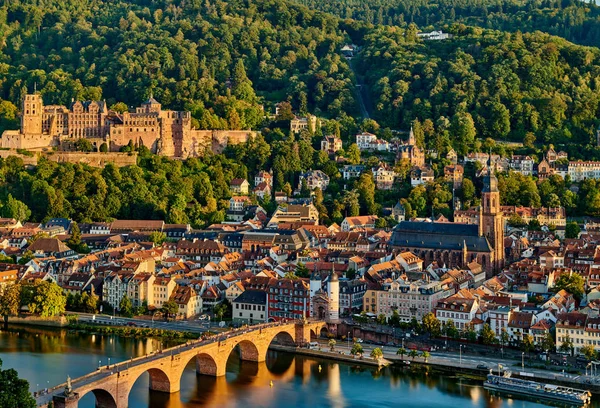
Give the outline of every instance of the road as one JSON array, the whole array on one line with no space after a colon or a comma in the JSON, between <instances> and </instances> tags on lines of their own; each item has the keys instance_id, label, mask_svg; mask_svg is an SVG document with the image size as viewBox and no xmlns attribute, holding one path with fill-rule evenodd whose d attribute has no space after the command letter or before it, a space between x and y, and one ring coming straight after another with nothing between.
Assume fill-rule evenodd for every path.
<instances>
[{"instance_id":1,"label":"road","mask_svg":"<svg viewBox=\"0 0 600 408\"><path fill-rule=\"evenodd\" d=\"M600 375L578 375L540 369L519 366L522 361L492 357L484 357L463 353L453 353L438 351L431 351L428 360L428 364L473 369L477 369L478 365L483 364L489 369L496 371L501 364L502 368L523 376L538 380L555 380L572 382L575 387L579 383L581 388L584 388L586 384L600 384ZM396 354L398 347L384 346L378 346L362 342L363 353L367 357L374 348L379 347L383 352L385 358L391 361L396 361L402 358ZM352 344L345 341L340 341L335 345L335 350L349 354ZM319 338L318 342L324 350L328 348L328 340ZM402 360L412 361L413 359L405 355ZM417 357L414 361L423 362L422 357ZM482 375L485 370L481 369Z\"/></svg>"},{"instance_id":2,"label":"road","mask_svg":"<svg viewBox=\"0 0 600 408\"><path fill-rule=\"evenodd\" d=\"M71 313L78 316L78 321L82 323L90 323L106 325L121 326L125 326L130 323L135 323L137 327L144 327L168 330L186 331L200 334L209 330L214 331L218 331L222 330L216 322L211 322L210 327L208 323L204 321L193 320L187 321L172 321L166 322L163 320L151 320L136 318L115 317L107 315L92 314L86 313Z\"/></svg>"},{"instance_id":3,"label":"road","mask_svg":"<svg viewBox=\"0 0 600 408\"><path fill-rule=\"evenodd\" d=\"M353 58L349 62L349 66L352 71L357 83L355 87L355 91L362 117L368 119L370 116L363 99L363 88L366 91L365 85L359 81L359 78L356 73L353 66Z\"/></svg>"}]
</instances>

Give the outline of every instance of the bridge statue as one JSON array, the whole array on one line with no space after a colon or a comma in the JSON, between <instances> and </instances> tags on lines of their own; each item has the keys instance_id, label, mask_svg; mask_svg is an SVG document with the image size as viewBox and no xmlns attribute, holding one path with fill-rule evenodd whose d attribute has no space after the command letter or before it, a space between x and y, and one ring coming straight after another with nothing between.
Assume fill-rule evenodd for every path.
<instances>
[{"instance_id":1,"label":"bridge statue","mask_svg":"<svg viewBox=\"0 0 600 408\"><path fill-rule=\"evenodd\" d=\"M69 397L69 396L73 395L71 380L70 376L67 376L67 381L64 392L65 396Z\"/></svg>"}]
</instances>

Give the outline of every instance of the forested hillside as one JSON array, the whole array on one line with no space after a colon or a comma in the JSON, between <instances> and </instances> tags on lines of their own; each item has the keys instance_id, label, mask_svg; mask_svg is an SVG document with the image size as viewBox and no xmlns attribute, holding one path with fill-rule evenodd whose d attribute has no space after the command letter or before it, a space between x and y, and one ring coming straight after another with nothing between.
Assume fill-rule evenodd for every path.
<instances>
[{"instance_id":1,"label":"forested hillside","mask_svg":"<svg viewBox=\"0 0 600 408\"><path fill-rule=\"evenodd\" d=\"M521 34L469 28L462 30L451 40L422 42L417 40L414 31L405 31L396 27L379 27L366 36L358 67L369 85L375 107L375 118L392 127L407 127L415 117L422 122L428 119L425 133L430 135L428 141L432 147L444 151L451 141L457 143L463 154L476 137L522 141L529 145L536 141L546 143L561 143L574 142L586 144L594 140L600 100L600 49L580 46L543 33Z\"/></svg>"},{"instance_id":2,"label":"forested hillside","mask_svg":"<svg viewBox=\"0 0 600 408\"><path fill-rule=\"evenodd\" d=\"M136 106L151 93L167 107L190 109L202 128L255 128L263 118L262 107L272 109L273 103L290 98L295 107L305 111L334 116L343 111L352 113L356 109L348 64L337 52L345 40L335 17L300 6L274 0L230 1L130 1L72 0L18 1L4 2L9 7L0 7L0 98L17 104L26 90L32 91L36 83L46 103L68 104L72 99L97 100L104 98L111 104L118 101Z\"/></svg>"},{"instance_id":3,"label":"forested hillside","mask_svg":"<svg viewBox=\"0 0 600 408\"><path fill-rule=\"evenodd\" d=\"M392 25L405 26L410 23L414 23L421 27L430 29L434 28L438 29L456 22L468 25L513 32L517 31L532 32L537 30L560 36L577 43L596 46L600 44L600 8L593 2L574 0L443 0L436 1L418 0L297 0L313 9L321 10L345 18L349 18L379 25Z\"/></svg>"}]
</instances>

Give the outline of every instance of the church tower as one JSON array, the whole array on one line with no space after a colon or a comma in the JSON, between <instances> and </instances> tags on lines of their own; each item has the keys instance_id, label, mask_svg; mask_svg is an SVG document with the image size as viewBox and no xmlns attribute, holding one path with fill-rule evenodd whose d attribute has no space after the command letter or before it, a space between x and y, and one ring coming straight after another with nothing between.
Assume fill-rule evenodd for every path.
<instances>
[{"instance_id":1,"label":"church tower","mask_svg":"<svg viewBox=\"0 0 600 408\"><path fill-rule=\"evenodd\" d=\"M38 135L42 134L43 110L43 102L41 96L38 94L27 94L23 100L21 120L21 133L25 135Z\"/></svg>"},{"instance_id":2,"label":"church tower","mask_svg":"<svg viewBox=\"0 0 600 408\"><path fill-rule=\"evenodd\" d=\"M329 279L327 283L327 294L330 302L329 305L329 321L334 322L339 320L339 281L333 262L332 265L332 270L330 274Z\"/></svg>"},{"instance_id":3,"label":"church tower","mask_svg":"<svg viewBox=\"0 0 600 408\"><path fill-rule=\"evenodd\" d=\"M500 197L498 187L498 181L493 171L490 154L488 161L488 171L483 184L480 223L480 231L485 238L486 236L492 247L493 253L492 259L486 261L487 265L482 265L486 268L492 270L497 273L504 266L504 229L503 216L500 207Z\"/></svg>"},{"instance_id":4,"label":"church tower","mask_svg":"<svg viewBox=\"0 0 600 408\"><path fill-rule=\"evenodd\" d=\"M416 141L413 130L413 129L412 125L409 133L408 144L410 146L414 146L416 145Z\"/></svg>"}]
</instances>

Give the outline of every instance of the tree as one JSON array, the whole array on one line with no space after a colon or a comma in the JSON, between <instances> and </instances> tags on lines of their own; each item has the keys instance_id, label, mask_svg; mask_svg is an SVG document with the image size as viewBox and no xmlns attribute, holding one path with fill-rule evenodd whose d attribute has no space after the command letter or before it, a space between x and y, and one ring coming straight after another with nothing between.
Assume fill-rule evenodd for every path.
<instances>
[{"instance_id":1,"label":"tree","mask_svg":"<svg viewBox=\"0 0 600 408\"><path fill-rule=\"evenodd\" d=\"M419 354L417 350L416 349L412 349L408 354L408 356L412 358L413 361L416 357L418 357Z\"/></svg>"},{"instance_id":2,"label":"tree","mask_svg":"<svg viewBox=\"0 0 600 408\"><path fill-rule=\"evenodd\" d=\"M424 360L426 364L428 361L429 356L430 358L430 353L428 351L423 351L421 354L421 356Z\"/></svg>"},{"instance_id":3,"label":"tree","mask_svg":"<svg viewBox=\"0 0 600 408\"><path fill-rule=\"evenodd\" d=\"M489 325L489 324L485 323L483 327L480 334L482 339L483 344L487 345L494 344L496 341L495 333L494 332Z\"/></svg>"},{"instance_id":4,"label":"tree","mask_svg":"<svg viewBox=\"0 0 600 408\"><path fill-rule=\"evenodd\" d=\"M179 308L177 304L174 300L169 300L166 302L164 302L162 308L161 306L161 311L165 317L166 320L168 321L170 317L173 317L177 315ZM215 316L217 316L217 306L221 306L216 304L215 309ZM222 319L222 314L221 317Z\"/></svg>"},{"instance_id":5,"label":"tree","mask_svg":"<svg viewBox=\"0 0 600 408\"><path fill-rule=\"evenodd\" d=\"M363 348L361 344L359 343L354 343L350 352L351 354L355 356L358 355L362 355L363 353Z\"/></svg>"},{"instance_id":6,"label":"tree","mask_svg":"<svg viewBox=\"0 0 600 408\"><path fill-rule=\"evenodd\" d=\"M361 157L361 153L356 143L352 143L348 148L346 152L346 156L348 160L349 163L355 165L360 163Z\"/></svg>"},{"instance_id":7,"label":"tree","mask_svg":"<svg viewBox=\"0 0 600 408\"><path fill-rule=\"evenodd\" d=\"M509 340L509 335L506 329L502 328L501 330L500 339L500 343L502 347L503 347L508 344Z\"/></svg>"},{"instance_id":8,"label":"tree","mask_svg":"<svg viewBox=\"0 0 600 408\"><path fill-rule=\"evenodd\" d=\"M383 351L378 346L371 351L370 356L371 357L376 360L380 360L383 356Z\"/></svg>"},{"instance_id":9,"label":"tree","mask_svg":"<svg viewBox=\"0 0 600 408\"><path fill-rule=\"evenodd\" d=\"M555 282L553 290L555 292L559 292L560 290L564 290L573 295L576 299L581 300L585 292L585 282L583 278L579 274L570 272L561 274Z\"/></svg>"},{"instance_id":10,"label":"tree","mask_svg":"<svg viewBox=\"0 0 600 408\"><path fill-rule=\"evenodd\" d=\"M21 284L12 284L5 287L3 291L0 295L0 316L4 316L4 321L6 329L8 322L8 317L17 315L19 312L21 296Z\"/></svg>"},{"instance_id":11,"label":"tree","mask_svg":"<svg viewBox=\"0 0 600 408\"><path fill-rule=\"evenodd\" d=\"M392 313L392 315L388 320L388 324L391 326L395 327L399 327L401 320L400 316L397 310L395 308Z\"/></svg>"},{"instance_id":12,"label":"tree","mask_svg":"<svg viewBox=\"0 0 600 408\"><path fill-rule=\"evenodd\" d=\"M122 316L128 317L132 317L133 315L133 307L131 301L127 295L123 295L123 296L119 303L119 311Z\"/></svg>"},{"instance_id":13,"label":"tree","mask_svg":"<svg viewBox=\"0 0 600 408\"><path fill-rule=\"evenodd\" d=\"M556 347L555 341L551 333L551 332L548 331L542 340L541 346L543 350L550 354L551 351L555 351Z\"/></svg>"},{"instance_id":14,"label":"tree","mask_svg":"<svg viewBox=\"0 0 600 408\"><path fill-rule=\"evenodd\" d=\"M423 316L422 321L423 329L432 337L438 337L441 333L441 323L433 313L430 312Z\"/></svg>"},{"instance_id":15,"label":"tree","mask_svg":"<svg viewBox=\"0 0 600 408\"><path fill-rule=\"evenodd\" d=\"M67 241L66 243L68 247L77 252L79 252L79 250L81 246L81 234L80 229L77 223L75 222L74 222L71 227L71 235Z\"/></svg>"},{"instance_id":16,"label":"tree","mask_svg":"<svg viewBox=\"0 0 600 408\"><path fill-rule=\"evenodd\" d=\"M2 211L1 212L3 217L16 219L18 221L23 221L27 220L31 216L31 212L27 205L21 201L16 199L10 194L8 194L7 201L2 207Z\"/></svg>"},{"instance_id":17,"label":"tree","mask_svg":"<svg viewBox=\"0 0 600 408\"><path fill-rule=\"evenodd\" d=\"M454 323L452 319L448 319L445 323L443 328L444 332L444 333L447 337L457 339L459 336L459 332Z\"/></svg>"},{"instance_id":18,"label":"tree","mask_svg":"<svg viewBox=\"0 0 600 408\"><path fill-rule=\"evenodd\" d=\"M66 304L66 297L60 287L56 284L52 282L39 280L34 283L31 293L30 302L28 305L29 311L42 317L53 317L61 314L65 312Z\"/></svg>"},{"instance_id":19,"label":"tree","mask_svg":"<svg viewBox=\"0 0 600 408\"><path fill-rule=\"evenodd\" d=\"M335 349L336 344L337 344L336 340L332 338L328 342L328 346L330 347L330 351L333 352Z\"/></svg>"},{"instance_id":20,"label":"tree","mask_svg":"<svg viewBox=\"0 0 600 408\"><path fill-rule=\"evenodd\" d=\"M566 353L572 353L573 351L573 342L568 333L567 333L563 339L563 340L559 348L560 351Z\"/></svg>"},{"instance_id":21,"label":"tree","mask_svg":"<svg viewBox=\"0 0 600 408\"><path fill-rule=\"evenodd\" d=\"M108 151L108 146L104 141L100 146L99 151L103 153L107 153Z\"/></svg>"},{"instance_id":22,"label":"tree","mask_svg":"<svg viewBox=\"0 0 600 408\"><path fill-rule=\"evenodd\" d=\"M401 356L401 359L403 359L403 356L407 354L407 350L404 348L402 347L397 350L396 354Z\"/></svg>"},{"instance_id":23,"label":"tree","mask_svg":"<svg viewBox=\"0 0 600 408\"><path fill-rule=\"evenodd\" d=\"M298 277L303 278L307 278L310 276L310 272L306 266L303 263L299 262L298 263L296 266L295 275Z\"/></svg>"},{"instance_id":24,"label":"tree","mask_svg":"<svg viewBox=\"0 0 600 408\"><path fill-rule=\"evenodd\" d=\"M522 349L529 354L535 348L534 343L533 337L529 334L525 334L523 335L522 344Z\"/></svg>"},{"instance_id":25,"label":"tree","mask_svg":"<svg viewBox=\"0 0 600 408\"><path fill-rule=\"evenodd\" d=\"M378 324L383 325L385 325L387 320L385 314L382 313L378 315L376 319Z\"/></svg>"},{"instance_id":26,"label":"tree","mask_svg":"<svg viewBox=\"0 0 600 408\"><path fill-rule=\"evenodd\" d=\"M94 294L93 289L91 294L84 292L81 294L80 305L81 310L85 313L95 313L98 308L99 297Z\"/></svg>"},{"instance_id":27,"label":"tree","mask_svg":"<svg viewBox=\"0 0 600 408\"><path fill-rule=\"evenodd\" d=\"M119 113L123 113L128 111L128 105L122 102L118 102L114 104L109 108L112 110Z\"/></svg>"},{"instance_id":28,"label":"tree","mask_svg":"<svg viewBox=\"0 0 600 408\"><path fill-rule=\"evenodd\" d=\"M154 231L149 235L148 239L149 241L154 243L155 245L159 246L163 244L167 238L166 233L158 231Z\"/></svg>"},{"instance_id":29,"label":"tree","mask_svg":"<svg viewBox=\"0 0 600 408\"><path fill-rule=\"evenodd\" d=\"M572 222L568 222L565 228L565 238L569 238L576 239L578 238L581 231L581 228L580 228L578 223L574 221L570 221Z\"/></svg>"},{"instance_id":30,"label":"tree","mask_svg":"<svg viewBox=\"0 0 600 408\"><path fill-rule=\"evenodd\" d=\"M598 355L593 345L589 344L588 344L580 348L581 355L582 353L586 358L588 360L593 361L591 360L596 360Z\"/></svg>"},{"instance_id":31,"label":"tree","mask_svg":"<svg viewBox=\"0 0 600 408\"><path fill-rule=\"evenodd\" d=\"M92 143L87 139L85 138L80 138L75 142L75 146L78 151L85 152L91 152L93 149Z\"/></svg>"},{"instance_id":32,"label":"tree","mask_svg":"<svg viewBox=\"0 0 600 408\"><path fill-rule=\"evenodd\" d=\"M2 360L0 360L0 408L35 408L37 405L35 400L29 390L29 385L28 381L19 378L16 370L12 369L2 370Z\"/></svg>"}]
</instances>

